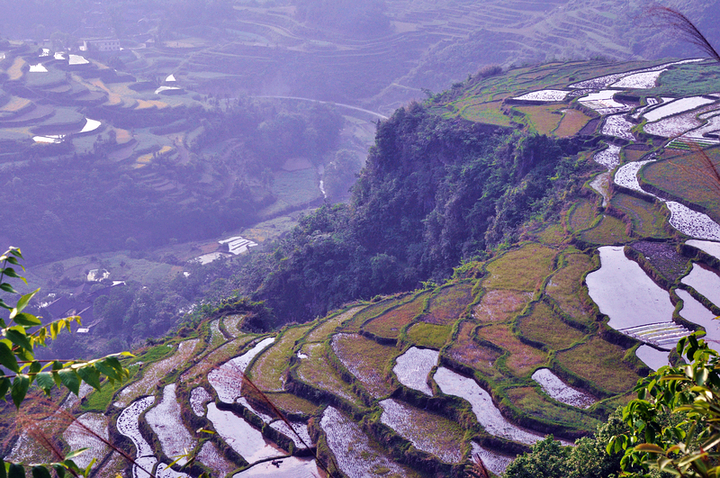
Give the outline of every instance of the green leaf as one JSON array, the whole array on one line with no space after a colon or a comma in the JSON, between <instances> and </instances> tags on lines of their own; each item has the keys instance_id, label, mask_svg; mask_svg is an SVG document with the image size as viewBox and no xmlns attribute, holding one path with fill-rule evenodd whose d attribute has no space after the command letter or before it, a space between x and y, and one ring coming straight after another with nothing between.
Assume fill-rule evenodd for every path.
<instances>
[{"instance_id":1,"label":"green leaf","mask_svg":"<svg viewBox=\"0 0 720 478\"><path fill-rule=\"evenodd\" d=\"M109 378L115 380L119 380L120 378L118 375L117 371L113 368L105 364L104 360L101 360L95 363L95 368L101 373Z\"/></svg>"},{"instance_id":2,"label":"green leaf","mask_svg":"<svg viewBox=\"0 0 720 478\"><path fill-rule=\"evenodd\" d=\"M12 351L12 344L7 340L0 340L0 364L12 371L16 373L20 370L15 356Z\"/></svg>"},{"instance_id":3,"label":"green leaf","mask_svg":"<svg viewBox=\"0 0 720 478\"><path fill-rule=\"evenodd\" d=\"M94 388L99 390L101 386L100 383L100 373L93 365L89 365L79 369L77 372L81 379L90 385Z\"/></svg>"},{"instance_id":4,"label":"green leaf","mask_svg":"<svg viewBox=\"0 0 720 478\"><path fill-rule=\"evenodd\" d=\"M634 449L636 451L642 452L653 453L664 454L664 450L660 447L656 445L648 443L638 444Z\"/></svg>"},{"instance_id":5,"label":"green leaf","mask_svg":"<svg viewBox=\"0 0 720 478\"><path fill-rule=\"evenodd\" d=\"M5 395L6 395L9 389L11 384L11 380L9 378L5 377L0 380L0 399L5 399ZM0 478L2 478L1 475Z\"/></svg>"},{"instance_id":6,"label":"green leaf","mask_svg":"<svg viewBox=\"0 0 720 478\"><path fill-rule=\"evenodd\" d=\"M83 453L89 448L85 447L80 449L69 452L65 457L66 460L70 460Z\"/></svg>"},{"instance_id":7,"label":"green leaf","mask_svg":"<svg viewBox=\"0 0 720 478\"><path fill-rule=\"evenodd\" d=\"M45 393L49 395L50 391L54 387L55 383L53 379L52 373L48 372L40 372L36 377L36 382L39 387L45 391Z\"/></svg>"},{"instance_id":8,"label":"green leaf","mask_svg":"<svg viewBox=\"0 0 720 478\"><path fill-rule=\"evenodd\" d=\"M10 247L8 251L11 254L22 259L23 259L23 257L19 248L14 247Z\"/></svg>"},{"instance_id":9,"label":"green leaf","mask_svg":"<svg viewBox=\"0 0 720 478\"><path fill-rule=\"evenodd\" d=\"M18 292L13 288L11 284L7 283L0 283L0 289L6 292L13 294L17 294Z\"/></svg>"},{"instance_id":10,"label":"green leaf","mask_svg":"<svg viewBox=\"0 0 720 478\"><path fill-rule=\"evenodd\" d=\"M6 329L6 337L14 344L28 351L32 352L32 346L29 340L23 327L17 326Z\"/></svg>"},{"instance_id":11,"label":"green leaf","mask_svg":"<svg viewBox=\"0 0 720 478\"><path fill-rule=\"evenodd\" d=\"M26 313L18 313L13 319L17 324L22 326L29 327L38 326L42 324L42 321L34 315Z\"/></svg>"},{"instance_id":12,"label":"green leaf","mask_svg":"<svg viewBox=\"0 0 720 478\"><path fill-rule=\"evenodd\" d=\"M55 464L53 465L52 465L57 474L58 478L64 478L64 477L66 473L66 468L60 464Z\"/></svg>"},{"instance_id":13,"label":"green leaf","mask_svg":"<svg viewBox=\"0 0 720 478\"><path fill-rule=\"evenodd\" d=\"M13 381L12 385L11 394L13 401L17 409L21 405L27 393L30 384L30 380L28 376L23 374L17 374Z\"/></svg>"},{"instance_id":14,"label":"green leaf","mask_svg":"<svg viewBox=\"0 0 720 478\"><path fill-rule=\"evenodd\" d=\"M13 268L9 267L8 268L0 269L0 273L1 273L9 277L14 278L24 279L23 277L17 274Z\"/></svg>"},{"instance_id":15,"label":"green leaf","mask_svg":"<svg viewBox=\"0 0 720 478\"><path fill-rule=\"evenodd\" d=\"M18 302L15 309L18 313L22 312L29 302L33 297L40 289L39 288L34 291L21 297ZM13 314L11 314L10 318L12 319L13 318Z\"/></svg>"},{"instance_id":16,"label":"green leaf","mask_svg":"<svg viewBox=\"0 0 720 478\"><path fill-rule=\"evenodd\" d=\"M0 299L0 307L10 310L14 309L13 308L13 307L7 304L4 300Z\"/></svg>"},{"instance_id":17,"label":"green leaf","mask_svg":"<svg viewBox=\"0 0 720 478\"><path fill-rule=\"evenodd\" d=\"M12 463L11 463L9 468L8 477L9 478L25 478L25 472L24 467L18 464Z\"/></svg>"},{"instance_id":18,"label":"green leaf","mask_svg":"<svg viewBox=\"0 0 720 478\"><path fill-rule=\"evenodd\" d=\"M77 373L73 370L67 369L63 369L58 372L59 377L62 383L71 391L77 395L79 394L80 378Z\"/></svg>"},{"instance_id":19,"label":"green leaf","mask_svg":"<svg viewBox=\"0 0 720 478\"><path fill-rule=\"evenodd\" d=\"M51 478L51 475L49 471L43 466L37 465L39 466L34 466L32 469L32 474L33 478Z\"/></svg>"}]
</instances>

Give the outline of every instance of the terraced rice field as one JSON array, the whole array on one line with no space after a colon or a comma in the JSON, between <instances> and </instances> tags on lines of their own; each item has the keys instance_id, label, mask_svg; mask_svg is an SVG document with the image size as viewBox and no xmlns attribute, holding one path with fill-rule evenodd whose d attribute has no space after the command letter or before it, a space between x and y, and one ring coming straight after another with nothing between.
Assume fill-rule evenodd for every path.
<instances>
[{"instance_id":1,"label":"terraced rice field","mask_svg":"<svg viewBox=\"0 0 720 478\"><path fill-rule=\"evenodd\" d=\"M483 286L488 289L507 289L532 292L538 287L540 282L551 272L554 258L556 253L553 249L536 244L528 244L516 250L510 251L487 265L487 270L491 276L483 282Z\"/></svg>"},{"instance_id":2,"label":"terraced rice field","mask_svg":"<svg viewBox=\"0 0 720 478\"><path fill-rule=\"evenodd\" d=\"M541 343L554 350L561 350L569 348L575 343L583 340L584 334L576 329L571 327L565 323L543 302L538 302L534 304L532 311L529 315L518 318L517 323L517 329L519 334L533 341Z\"/></svg>"},{"instance_id":3,"label":"terraced rice field","mask_svg":"<svg viewBox=\"0 0 720 478\"><path fill-rule=\"evenodd\" d=\"M333 352L348 370L363 384L370 394L376 398L384 396L392 392L386 376L390 369L390 365L399 352L395 347L381 345L360 335L346 334L338 334L333 337L332 346Z\"/></svg>"}]
</instances>

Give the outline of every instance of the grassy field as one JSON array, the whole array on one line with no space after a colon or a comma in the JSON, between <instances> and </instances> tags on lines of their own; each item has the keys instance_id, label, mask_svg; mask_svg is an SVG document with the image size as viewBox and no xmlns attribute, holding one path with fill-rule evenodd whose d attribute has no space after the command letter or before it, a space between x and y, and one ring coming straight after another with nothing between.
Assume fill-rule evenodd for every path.
<instances>
[{"instance_id":1,"label":"grassy field","mask_svg":"<svg viewBox=\"0 0 720 478\"><path fill-rule=\"evenodd\" d=\"M439 325L451 325L460 318L474 298L472 294L473 283L462 283L443 288L434 296L430 298L428 310L420 319L424 322Z\"/></svg>"},{"instance_id":2,"label":"grassy field","mask_svg":"<svg viewBox=\"0 0 720 478\"><path fill-rule=\"evenodd\" d=\"M298 368L298 377L303 381L318 388L325 390L335 395L358 405L362 403L352 390L352 386L343 380L339 375L336 370L329 365L326 355L326 346L321 344L308 344L302 348L302 352L308 357L302 359Z\"/></svg>"},{"instance_id":3,"label":"grassy field","mask_svg":"<svg viewBox=\"0 0 720 478\"><path fill-rule=\"evenodd\" d=\"M706 149L706 156L696 152L673 154L664 155L665 159L645 166L638 175L639 179L659 188L673 195L704 207L716 221L720 219L720 185L712 178L706 158L710 160L717 167L720 163L720 148Z\"/></svg>"},{"instance_id":4,"label":"grassy field","mask_svg":"<svg viewBox=\"0 0 720 478\"><path fill-rule=\"evenodd\" d=\"M446 351L447 355L458 362L479 371L485 376L489 378L498 379L502 377L502 373L497 370L494 366L495 361L499 358L502 353L499 349L482 345L476 342L472 336L473 331L477 325L469 321L464 321L460 326L457 337L452 343Z\"/></svg>"},{"instance_id":5,"label":"grassy field","mask_svg":"<svg viewBox=\"0 0 720 478\"><path fill-rule=\"evenodd\" d=\"M616 208L620 210L624 213L631 219L634 233L642 237L663 238L669 237L663 226L665 222L664 218L658 206L654 204L632 196L624 194L615 194L610 202Z\"/></svg>"},{"instance_id":6,"label":"grassy field","mask_svg":"<svg viewBox=\"0 0 720 478\"><path fill-rule=\"evenodd\" d=\"M568 223L569 229L573 232L579 232L591 226L597 214L596 206L588 201L580 201L573 206L568 215Z\"/></svg>"},{"instance_id":7,"label":"grassy field","mask_svg":"<svg viewBox=\"0 0 720 478\"><path fill-rule=\"evenodd\" d=\"M507 351L510 355L505 359L505 364L510 371L518 377L526 377L539 366L547 363L547 354L542 351L523 343L512 331L509 325L501 324L497 324L479 328L477 332L478 338L483 339Z\"/></svg>"},{"instance_id":8,"label":"grassy field","mask_svg":"<svg viewBox=\"0 0 720 478\"><path fill-rule=\"evenodd\" d=\"M483 296L479 304L473 307L473 317L482 322L504 322L512 318L524 309L527 304L532 298L532 294L528 292L501 289L499 290L489 290Z\"/></svg>"},{"instance_id":9,"label":"grassy field","mask_svg":"<svg viewBox=\"0 0 720 478\"><path fill-rule=\"evenodd\" d=\"M409 323L422 312L429 293L422 293L412 300L387 311L377 318L373 319L364 326L363 329L378 336L388 338L398 338L400 334L401 329Z\"/></svg>"},{"instance_id":10,"label":"grassy field","mask_svg":"<svg viewBox=\"0 0 720 478\"><path fill-rule=\"evenodd\" d=\"M574 343L583 339L584 334L566 324L543 302L535 303L532 311L529 315L519 318L517 322L517 328L519 333L523 336L534 341L540 342L555 350L561 350L569 348Z\"/></svg>"},{"instance_id":11,"label":"grassy field","mask_svg":"<svg viewBox=\"0 0 720 478\"><path fill-rule=\"evenodd\" d=\"M502 103L499 101L491 101L493 102L473 104L461 107L460 116L468 120L472 121L501 126L510 126L510 121L509 117L505 115L500 107Z\"/></svg>"},{"instance_id":12,"label":"grassy field","mask_svg":"<svg viewBox=\"0 0 720 478\"><path fill-rule=\"evenodd\" d=\"M603 389L616 394L625 392L634 386L639 378L638 374L624 362L625 349L594 336L589 342L577 346L570 350L557 353L557 360L562 366Z\"/></svg>"},{"instance_id":13,"label":"grassy field","mask_svg":"<svg viewBox=\"0 0 720 478\"><path fill-rule=\"evenodd\" d=\"M589 122L591 118L581 111L573 109L566 109L563 115L559 125L554 131L554 135L561 138L565 138L573 136L580 132L585 125Z\"/></svg>"},{"instance_id":14,"label":"grassy field","mask_svg":"<svg viewBox=\"0 0 720 478\"><path fill-rule=\"evenodd\" d=\"M605 214L598 225L581 233L581 239L590 244L611 245L626 244L632 240L627 233L627 227L625 223L619 219Z\"/></svg>"},{"instance_id":15,"label":"grassy field","mask_svg":"<svg viewBox=\"0 0 720 478\"><path fill-rule=\"evenodd\" d=\"M547 285L545 291L548 296L555 300L564 312L577 321L588 324L593 322L591 310L589 306L590 300L582 284L583 275L595 268L595 264L590 256L578 252L576 253L565 253L562 260L563 265L553 276Z\"/></svg>"},{"instance_id":16,"label":"grassy field","mask_svg":"<svg viewBox=\"0 0 720 478\"><path fill-rule=\"evenodd\" d=\"M283 390L284 382L284 375L290 365L291 356L295 353L294 348L297 341L306 334L313 325L306 325L301 327L297 326L288 328L281 334L276 343L265 351L254 361L252 366L247 373L261 391L279 391Z\"/></svg>"},{"instance_id":17,"label":"grassy field","mask_svg":"<svg viewBox=\"0 0 720 478\"><path fill-rule=\"evenodd\" d=\"M553 403L543 397L536 387L519 387L509 389L505 391L511 403L524 412L539 419L565 425L588 432L594 432L597 426L600 422L595 418L578 410L574 410L570 407L563 407Z\"/></svg>"},{"instance_id":18,"label":"grassy field","mask_svg":"<svg viewBox=\"0 0 720 478\"><path fill-rule=\"evenodd\" d=\"M348 320L354 315L362 310L363 306L359 306L351 308L344 312L335 315L326 320L324 320L307 334L305 338L305 342L320 342L324 341L333 334L340 325L347 320Z\"/></svg>"},{"instance_id":19,"label":"grassy field","mask_svg":"<svg viewBox=\"0 0 720 478\"><path fill-rule=\"evenodd\" d=\"M366 322L370 318L378 316L390 308L399 304L402 303L403 299L393 298L388 298L367 307L361 310L353 316L351 320L343 327L343 331L348 332L358 332L365 321Z\"/></svg>"},{"instance_id":20,"label":"grassy field","mask_svg":"<svg viewBox=\"0 0 720 478\"><path fill-rule=\"evenodd\" d=\"M452 331L450 326L438 325L420 322L413 325L407 330L407 339L414 344L419 346L440 350L450 337Z\"/></svg>"},{"instance_id":21,"label":"grassy field","mask_svg":"<svg viewBox=\"0 0 720 478\"><path fill-rule=\"evenodd\" d=\"M508 289L533 292L538 286L540 281L552 271L553 261L556 253L553 249L534 243L530 243L506 253L488 264L486 269L490 274L489 278L484 280L483 287L490 289Z\"/></svg>"},{"instance_id":22,"label":"grassy field","mask_svg":"<svg viewBox=\"0 0 720 478\"><path fill-rule=\"evenodd\" d=\"M364 386L376 398L387 395L393 391L388 381L388 375L393 361L399 353L398 348L379 344L360 335L348 334L344 334L333 337L333 351L338 358L345 366Z\"/></svg>"},{"instance_id":23,"label":"grassy field","mask_svg":"<svg viewBox=\"0 0 720 478\"><path fill-rule=\"evenodd\" d=\"M564 115L563 110L567 108L567 105L561 104L554 104L550 105L515 106L513 109L521 113L525 116L525 120L530 130L545 135L552 135L554 131L558 128Z\"/></svg>"}]
</instances>

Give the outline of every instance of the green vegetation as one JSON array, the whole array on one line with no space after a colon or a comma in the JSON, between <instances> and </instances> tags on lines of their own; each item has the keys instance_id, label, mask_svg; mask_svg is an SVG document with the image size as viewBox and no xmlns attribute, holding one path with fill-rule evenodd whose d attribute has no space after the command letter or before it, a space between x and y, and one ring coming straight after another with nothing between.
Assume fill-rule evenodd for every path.
<instances>
[{"instance_id":1,"label":"green vegetation","mask_svg":"<svg viewBox=\"0 0 720 478\"><path fill-rule=\"evenodd\" d=\"M478 338L491 343L505 351L508 354L500 359L510 372L518 377L525 377L541 365L546 364L548 358L546 353L524 343L514 334L509 326L504 324L481 326L477 331Z\"/></svg>"},{"instance_id":2,"label":"green vegetation","mask_svg":"<svg viewBox=\"0 0 720 478\"><path fill-rule=\"evenodd\" d=\"M362 336L350 334L340 334L333 338L332 346L333 352L348 371L354 375L375 398L381 397L392 393L392 388L388 379L392 363L400 351L394 347L383 345Z\"/></svg>"},{"instance_id":3,"label":"green vegetation","mask_svg":"<svg viewBox=\"0 0 720 478\"><path fill-rule=\"evenodd\" d=\"M594 431L601 422L571 407L566 406L562 406L552 403L541 395L536 387L518 387L508 389L504 391L511 403L518 409L531 416L552 422L558 423L588 432Z\"/></svg>"},{"instance_id":4,"label":"green vegetation","mask_svg":"<svg viewBox=\"0 0 720 478\"><path fill-rule=\"evenodd\" d=\"M586 289L582 284L584 276L596 267L592 258L585 254L570 251L562 255L562 266L552 277L545 289L547 296L553 299L563 311L575 320L588 325L594 322L589 304L591 303Z\"/></svg>"},{"instance_id":5,"label":"green vegetation","mask_svg":"<svg viewBox=\"0 0 720 478\"><path fill-rule=\"evenodd\" d=\"M418 346L440 350L447 342L451 335L451 327L447 326L425 323L416 323L407 330L407 339Z\"/></svg>"},{"instance_id":6,"label":"green vegetation","mask_svg":"<svg viewBox=\"0 0 720 478\"><path fill-rule=\"evenodd\" d=\"M294 355L296 342L308 331L312 325L288 327L279 337L274 346L270 348L260 355L253 363L247 374L261 391L268 392L272 391L275 392L283 390L284 386L284 376L290 364L291 358Z\"/></svg>"},{"instance_id":7,"label":"green vegetation","mask_svg":"<svg viewBox=\"0 0 720 478\"><path fill-rule=\"evenodd\" d=\"M568 225L572 232L579 232L588 228L592 225L597 213L595 205L587 201L582 201L573 205L568 214Z\"/></svg>"},{"instance_id":8,"label":"green vegetation","mask_svg":"<svg viewBox=\"0 0 720 478\"><path fill-rule=\"evenodd\" d=\"M297 370L299 379L322 390L324 390L336 396L349 401L357 405L361 404L360 400L352 390L352 386L343 380L335 369L331 367L326 356L326 349L324 345L318 344L311 344L303 347L301 351L309 357L306 359L302 359Z\"/></svg>"},{"instance_id":9,"label":"green vegetation","mask_svg":"<svg viewBox=\"0 0 720 478\"><path fill-rule=\"evenodd\" d=\"M615 217L608 215L604 215L601 220L597 225L590 229L583 231L580 236L582 240L590 244L624 244L632 241L627 232L628 226L621 220Z\"/></svg>"},{"instance_id":10,"label":"green vegetation","mask_svg":"<svg viewBox=\"0 0 720 478\"><path fill-rule=\"evenodd\" d=\"M388 310L384 312L377 318L373 319L364 325L362 329L383 338L398 338L403 327L408 324L422 312L429 294L423 292L410 301Z\"/></svg>"},{"instance_id":11,"label":"green vegetation","mask_svg":"<svg viewBox=\"0 0 720 478\"><path fill-rule=\"evenodd\" d=\"M489 289L508 289L531 292L537 289L541 281L551 272L556 252L552 249L536 244L530 243L504 254L499 258L487 264L487 270L491 276L483 282L483 286Z\"/></svg>"},{"instance_id":12,"label":"green vegetation","mask_svg":"<svg viewBox=\"0 0 720 478\"><path fill-rule=\"evenodd\" d=\"M425 322L437 325L451 325L459 319L467 308L474 300L472 283L463 283L441 288L437 294L429 298L429 306L427 312L419 319Z\"/></svg>"},{"instance_id":13,"label":"green vegetation","mask_svg":"<svg viewBox=\"0 0 720 478\"><path fill-rule=\"evenodd\" d=\"M650 237L655 238L664 238L668 237L668 233L664 230L665 219L658 206L654 202L650 202L631 196L624 194L615 194L611 201L612 206L622 211L632 222L632 229L634 234L646 238Z\"/></svg>"},{"instance_id":14,"label":"green vegetation","mask_svg":"<svg viewBox=\"0 0 720 478\"><path fill-rule=\"evenodd\" d=\"M496 360L503 354L502 350L496 347L492 347L478 343L473 338L473 332L476 326L473 322L465 321L460 324L459 331L447 350L447 355L454 360L482 373L485 377L497 379L503 376L494 365Z\"/></svg>"},{"instance_id":15,"label":"green vegetation","mask_svg":"<svg viewBox=\"0 0 720 478\"><path fill-rule=\"evenodd\" d=\"M555 350L562 350L568 348L583 338L584 334L566 324L543 302L538 302L533 305L532 311L528 315L518 318L517 323L517 329L519 334L533 341L539 342L544 344Z\"/></svg>"},{"instance_id":16,"label":"green vegetation","mask_svg":"<svg viewBox=\"0 0 720 478\"><path fill-rule=\"evenodd\" d=\"M594 337L586 343L574 347L570 350L557 353L557 359L560 365L588 381L597 385L600 389L605 390L613 394L618 394L628 390L635 384L640 377L637 372L630 367L625 360L626 351L618 346L605 341L598 337Z\"/></svg>"}]
</instances>

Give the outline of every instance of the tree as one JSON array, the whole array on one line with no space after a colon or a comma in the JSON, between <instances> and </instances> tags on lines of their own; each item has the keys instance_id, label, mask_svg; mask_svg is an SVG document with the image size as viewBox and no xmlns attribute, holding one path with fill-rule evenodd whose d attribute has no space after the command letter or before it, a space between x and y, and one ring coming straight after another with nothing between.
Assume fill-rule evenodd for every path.
<instances>
[{"instance_id":1,"label":"tree","mask_svg":"<svg viewBox=\"0 0 720 478\"><path fill-rule=\"evenodd\" d=\"M55 387L64 388L77 395L82 381L99 390L104 379L111 384L128 378L129 374L117 358L122 355L131 355L125 352L87 361L40 360L35 358L35 348L48 346L48 340L55 340L64 329L70 330L72 323L81 324L80 317L74 316L61 319L43 325L38 317L23 311L38 290L21 296L15 304L8 303L9 297L0 298L0 308L8 312L7 317L0 317L0 349L0 397L6 400L8 395L18 410L22 406L30 388L33 384L49 396ZM10 283L5 281L9 278L26 281L16 268L25 269L19 262L24 259L19 248L10 247L0 258L0 289L11 296L20 295ZM67 474L88 476L92 462L86 470L81 470L72 460L81 450L70 453L53 463L26 465L31 467L33 478L50 478L50 468L61 478ZM26 464L3 461L0 471L0 478L24 478Z\"/></svg>"},{"instance_id":2,"label":"tree","mask_svg":"<svg viewBox=\"0 0 720 478\"><path fill-rule=\"evenodd\" d=\"M608 452L625 452L621 462L624 471L635 465L643 471L634 476L648 476L651 471L655 470L675 476L691 478L717 478L720 474L720 356L703 341L692 335L678 342L677 351L685 356L690 364L676 367L664 367L644 379L636 388L638 399L632 401L623 409L623 418L630 430L614 437L608 444Z\"/></svg>"}]
</instances>

